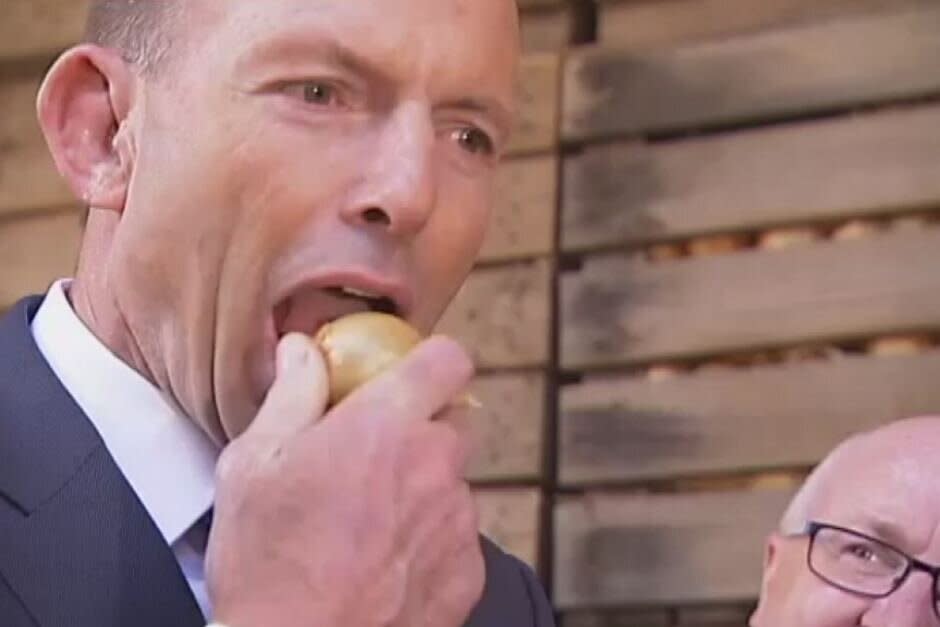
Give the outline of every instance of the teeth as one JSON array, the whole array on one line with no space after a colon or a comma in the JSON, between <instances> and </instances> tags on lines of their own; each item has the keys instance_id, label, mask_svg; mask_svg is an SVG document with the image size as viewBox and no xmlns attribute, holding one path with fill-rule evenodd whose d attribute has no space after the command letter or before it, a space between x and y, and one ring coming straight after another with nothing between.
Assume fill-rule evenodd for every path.
<instances>
[{"instance_id":1,"label":"teeth","mask_svg":"<svg viewBox=\"0 0 940 627\"><path fill-rule=\"evenodd\" d=\"M362 298L372 300L378 300L384 297L380 295L371 293L353 288L347 287L341 287L340 291L347 295L358 298Z\"/></svg>"}]
</instances>

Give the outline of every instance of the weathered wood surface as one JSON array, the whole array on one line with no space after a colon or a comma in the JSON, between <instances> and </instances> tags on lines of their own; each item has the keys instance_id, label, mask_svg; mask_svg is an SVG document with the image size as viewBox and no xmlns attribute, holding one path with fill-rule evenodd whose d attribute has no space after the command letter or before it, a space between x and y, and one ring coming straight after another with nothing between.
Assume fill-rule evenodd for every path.
<instances>
[{"instance_id":1,"label":"weathered wood surface","mask_svg":"<svg viewBox=\"0 0 940 627\"><path fill-rule=\"evenodd\" d=\"M8 307L24 296L44 292L53 280L72 275L76 263L81 230L78 212L34 216L22 219L0 221L0 310Z\"/></svg>"},{"instance_id":2,"label":"weathered wood surface","mask_svg":"<svg viewBox=\"0 0 940 627\"><path fill-rule=\"evenodd\" d=\"M528 53L539 52L564 51L571 43L574 35L575 21L573 6L564 2L541 9L522 12L520 26L523 51Z\"/></svg>"},{"instance_id":3,"label":"weathered wood surface","mask_svg":"<svg viewBox=\"0 0 940 627\"><path fill-rule=\"evenodd\" d=\"M472 387L472 393L482 404L483 408L469 412L467 422L477 444L477 450L469 469L469 477L473 482L537 481L542 472L545 406L545 378L543 373L514 373L478 377Z\"/></svg>"},{"instance_id":4,"label":"weathered wood surface","mask_svg":"<svg viewBox=\"0 0 940 627\"><path fill-rule=\"evenodd\" d=\"M898 8L907 5L929 5L935 0L759 0L708 0L630 1L601 0L598 9L598 41L621 48L641 49L682 44L708 39L725 38L753 31L795 25L811 21L818 22L860 14Z\"/></svg>"},{"instance_id":5,"label":"weathered wood surface","mask_svg":"<svg viewBox=\"0 0 940 627\"><path fill-rule=\"evenodd\" d=\"M817 222L849 217L907 211L914 207L940 207L940 106L925 106L843 118L786 125L673 142L650 144L635 142L590 147L565 161L562 216L562 246L570 251L614 244L642 244L715 232L761 229L780 224Z\"/></svg>"},{"instance_id":6,"label":"weathered wood surface","mask_svg":"<svg viewBox=\"0 0 940 627\"><path fill-rule=\"evenodd\" d=\"M671 613L665 609L648 609L646 610L584 610L569 612L562 615L559 623L560 627L675 627Z\"/></svg>"},{"instance_id":7,"label":"weathered wood surface","mask_svg":"<svg viewBox=\"0 0 940 627\"><path fill-rule=\"evenodd\" d=\"M909 357L846 357L835 360L693 374L653 382L639 378L610 377L594 379L562 390L560 398L559 453L560 483L570 486L762 469L809 466L816 464L830 449L852 433L905 417L940 412L940 350Z\"/></svg>"},{"instance_id":8,"label":"weathered wood surface","mask_svg":"<svg viewBox=\"0 0 940 627\"><path fill-rule=\"evenodd\" d=\"M463 342L481 368L501 368L545 365L548 357L551 298L551 263L545 259L505 266L479 268L472 273L443 318L438 330Z\"/></svg>"},{"instance_id":9,"label":"weathered wood surface","mask_svg":"<svg viewBox=\"0 0 940 627\"><path fill-rule=\"evenodd\" d=\"M481 259L488 261L551 255L554 246L558 181L558 164L557 157L549 155L511 160L503 163L496 182L496 202L488 233L481 252Z\"/></svg>"},{"instance_id":10,"label":"weathered wood surface","mask_svg":"<svg viewBox=\"0 0 940 627\"><path fill-rule=\"evenodd\" d=\"M558 53L536 53L523 56L518 87L518 101L519 113L517 117L515 131L507 149L510 154L520 154L549 151L555 148L558 142L558 124L560 100L561 58Z\"/></svg>"},{"instance_id":11,"label":"weathered wood surface","mask_svg":"<svg viewBox=\"0 0 940 627\"><path fill-rule=\"evenodd\" d=\"M937 329L940 319L940 228L929 228L919 232L900 232L861 240L809 245L782 251L756 251L654 264L619 255L587 257L581 270L561 276L561 355L563 367L569 369L694 357L769 347L845 339L918 329Z\"/></svg>"},{"instance_id":12,"label":"weathered wood surface","mask_svg":"<svg viewBox=\"0 0 940 627\"><path fill-rule=\"evenodd\" d=\"M586 48L572 54L566 63L564 86L563 137L570 142L614 135L659 132L802 115L940 91L940 7L932 7L811 25L643 53L604 48Z\"/></svg>"},{"instance_id":13,"label":"weathered wood surface","mask_svg":"<svg viewBox=\"0 0 940 627\"><path fill-rule=\"evenodd\" d=\"M591 495L563 500L555 509L554 603L562 610L616 605L694 602L737 602L755 598L759 588L764 538L775 526L791 495L791 491L762 491L663 495Z\"/></svg>"},{"instance_id":14,"label":"weathered wood surface","mask_svg":"<svg viewBox=\"0 0 940 627\"><path fill-rule=\"evenodd\" d=\"M0 82L0 217L10 213L61 206L75 202L66 185L57 172L48 151L36 118L35 104L39 83L38 79L20 79L14 81Z\"/></svg>"},{"instance_id":15,"label":"weathered wood surface","mask_svg":"<svg viewBox=\"0 0 940 627\"><path fill-rule=\"evenodd\" d=\"M475 490L480 519L480 530L506 551L514 555L534 568L538 569L538 554L540 542L540 516L542 499L538 488L492 488Z\"/></svg>"},{"instance_id":16,"label":"weathered wood surface","mask_svg":"<svg viewBox=\"0 0 940 627\"><path fill-rule=\"evenodd\" d=\"M19 57L34 56L51 56L60 50L78 41L82 36L89 0L3 0L3 17L0 21L0 60Z\"/></svg>"}]
</instances>

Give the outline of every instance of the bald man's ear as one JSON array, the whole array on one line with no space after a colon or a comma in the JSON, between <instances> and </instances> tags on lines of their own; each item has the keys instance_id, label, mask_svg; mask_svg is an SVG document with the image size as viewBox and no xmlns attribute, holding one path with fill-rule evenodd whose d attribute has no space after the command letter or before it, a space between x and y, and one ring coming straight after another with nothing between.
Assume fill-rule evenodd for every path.
<instances>
[{"instance_id":1,"label":"bald man's ear","mask_svg":"<svg viewBox=\"0 0 940 627\"><path fill-rule=\"evenodd\" d=\"M759 627L764 624L763 618L765 610L765 605L770 594L769 585L778 566L779 544L783 539L779 534L775 533L769 536L765 544L761 590L758 604L748 623L749 627Z\"/></svg>"},{"instance_id":2,"label":"bald man's ear","mask_svg":"<svg viewBox=\"0 0 940 627\"><path fill-rule=\"evenodd\" d=\"M48 73L39 94L37 106L39 121L57 168L69 184L74 194L91 207L122 212L124 207L133 164L132 142L124 141L122 134L127 132L124 125L132 105L136 78L118 52L92 45L83 45L71 49L61 56Z\"/></svg>"}]
</instances>

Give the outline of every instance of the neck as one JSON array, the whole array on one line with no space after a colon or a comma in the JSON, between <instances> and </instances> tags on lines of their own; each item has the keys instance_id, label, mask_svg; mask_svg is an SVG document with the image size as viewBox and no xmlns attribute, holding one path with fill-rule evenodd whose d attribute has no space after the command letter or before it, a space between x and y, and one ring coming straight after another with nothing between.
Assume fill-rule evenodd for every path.
<instances>
[{"instance_id":1,"label":"neck","mask_svg":"<svg viewBox=\"0 0 940 627\"><path fill-rule=\"evenodd\" d=\"M76 314L89 330L115 355L151 382L155 382L152 369L148 365L139 344L125 318L109 282L109 248L119 219L110 212L92 210L89 216L76 275L67 294L69 300Z\"/></svg>"}]
</instances>

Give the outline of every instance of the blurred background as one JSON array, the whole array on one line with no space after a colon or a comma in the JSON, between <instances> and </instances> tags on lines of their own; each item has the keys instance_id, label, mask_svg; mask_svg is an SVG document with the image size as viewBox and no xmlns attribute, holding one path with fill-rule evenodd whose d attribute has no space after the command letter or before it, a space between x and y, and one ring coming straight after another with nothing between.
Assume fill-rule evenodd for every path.
<instances>
[{"instance_id":1,"label":"blurred background","mask_svg":"<svg viewBox=\"0 0 940 627\"><path fill-rule=\"evenodd\" d=\"M441 325L473 350L481 370L477 393L488 408L477 417L484 446L472 470L486 532L537 568L566 627L726 627L743 625L759 589L763 542L796 485L829 448L848 434L892 419L940 409L940 3L929 0L521 0L526 53L519 88L523 105L520 125L501 177L498 208L482 259ZM40 77L55 53L79 37L86 2L75 0L4 0L0 26L0 310L73 271L82 212L55 174L34 121L33 102Z\"/></svg>"}]
</instances>

